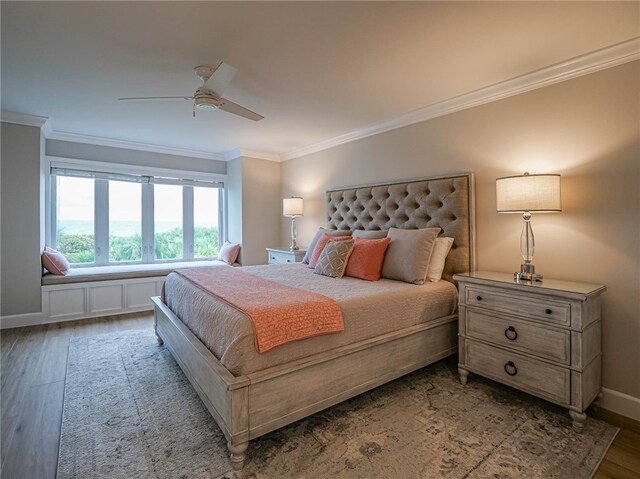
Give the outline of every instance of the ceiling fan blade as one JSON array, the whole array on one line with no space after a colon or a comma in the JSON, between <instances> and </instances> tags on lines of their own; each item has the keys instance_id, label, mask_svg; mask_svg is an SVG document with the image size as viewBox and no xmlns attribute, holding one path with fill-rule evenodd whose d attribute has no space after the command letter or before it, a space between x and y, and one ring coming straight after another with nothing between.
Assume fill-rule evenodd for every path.
<instances>
[{"instance_id":1,"label":"ceiling fan blade","mask_svg":"<svg viewBox=\"0 0 640 479\"><path fill-rule=\"evenodd\" d=\"M173 97L136 97L118 98L117 101L137 101L158 100L171 100L175 99L186 100L192 100L195 98L192 96L177 96Z\"/></svg>"},{"instance_id":2,"label":"ceiling fan blade","mask_svg":"<svg viewBox=\"0 0 640 479\"><path fill-rule=\"evenodd\" d=\"M227 112L255 121L259 121L265 117L256 113L235 103L223 98L219 99L219 106L218 108Z\"/></svg>"},{"instance_id":3,"label":"ceiling fan blade","mask_svg":"<svg viewBox=\"0 0 640 479\"><path fill-rule=\"evenodd\" d=\"M221 62L212 75L205 83L206 88L214 93L218 97L222 96L223 92L233 79L237 71L235 68L225 63Z\"/></svg>"}]
</instances>

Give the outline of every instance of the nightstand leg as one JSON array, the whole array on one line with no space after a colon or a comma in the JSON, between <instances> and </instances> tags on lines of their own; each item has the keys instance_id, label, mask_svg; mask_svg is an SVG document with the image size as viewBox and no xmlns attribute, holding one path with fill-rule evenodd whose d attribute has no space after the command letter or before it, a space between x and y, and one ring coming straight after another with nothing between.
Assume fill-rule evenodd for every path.
<instances>
[{"instance_id":1,"label":"nightstand leg","mask_svg":"<svg viewBox=\"0 0 640 479\"><path fill-rule=\"evenodd\" d=\"M470 372L465 369L459 367L458 370L460 378L460 381L462 385L466 385L468 379L469 373Z\"/></svg>"},{"instance_id":2,"label":"nightstand leg","mask_svg":"<svg viewBox=\"0 0 640 479\"><path fill-rule=\"evenodd\" d=\"M576 433L582 433L584 429L587 418L587 416L583 411L582 413L571 410L570 409L569 414L573 421L572 427Z\"/></svg>"},{"instance_id":3,"label":"nightstand leg","mask_svg":"<svg viewBox=\"0 0 640 479\"><path fill-rule=\"evenodd\" d=\"M603 396L603 392L600 392L596 397L592 403L591 407L594 412L598 412L598 411L600 407Z\"/></svg>"}]
</instances>

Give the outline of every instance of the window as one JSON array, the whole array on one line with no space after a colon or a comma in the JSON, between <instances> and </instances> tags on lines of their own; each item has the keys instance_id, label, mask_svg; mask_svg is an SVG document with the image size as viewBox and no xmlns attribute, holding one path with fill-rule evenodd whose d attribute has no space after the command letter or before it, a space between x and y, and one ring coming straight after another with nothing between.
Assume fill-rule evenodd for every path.
<instances>
[{"instance_id":1,"label":"window","mask_svg":"<svg viewBox=\"0 0 640 479\"><path fill-rule=\"evenodd\" d=\"M57 249L64 254L71 263L93 263L95 259L94 223L94 187L93 180L84 178L66 177L57 177L57 189L59 193L55 204L56 208L55 236Z\"/></svg>"},{"instance_id":2,"label":"window","mask_svg":"<svg viewBox=\"0 0 640 479\"><path fill-rule=\"evenodd\" d=\"M109 262L126 262L141 261L142 257L142 184L119 181L109 181L108 194L109 238Z\"/></svg>"},{"instance_id":3,"label":"window","mask_svg":"<svg viewBox=\"0 0 640 479\"><path fill-rule=\"evenodd\" d=\"M214 179L173 178L89 171L72 168L61 168L51 164L51 216L50 241L53 247L61 251L74 266L85 266L132 263L146 263L213 258L217 256L222 234L221 224L224 184Z\"/></svg>"},{"instance_id":4,"label":"window","mask_svg":"<svg viewBox=\"0 0 640 479\"><path fill-rule=\"evenodd\" d=\"M218 194L214 189L210 188L194 187L194 249L193 254L194 258L204 258L217 256L219 249L219 235L218 226L219 222L218 215L219 207Z\"/></svg>"},{"instance_id":5,"label":"window","mask_svg":"<svg viewBox=\"0 0 640 479\"><path fill-rule=\"evenodd\" d=\"M154 230L155 234L154 249L155 259L177 259L183 257L183 186L156 184L154 187Z\"/></svg>"}]
</instances>

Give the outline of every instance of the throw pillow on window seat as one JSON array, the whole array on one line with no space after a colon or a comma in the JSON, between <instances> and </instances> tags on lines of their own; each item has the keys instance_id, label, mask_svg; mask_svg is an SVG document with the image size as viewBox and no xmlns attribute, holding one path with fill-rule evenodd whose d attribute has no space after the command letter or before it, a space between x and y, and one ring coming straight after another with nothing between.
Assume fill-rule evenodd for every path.
<instances>
[{"instance_id":1,"label":"throw pillow on window seat","mask_svg":"<svg viewBox=\"0 0 640 479\"><path fill-rule=\"evenodd\" d=\"M225 262L228 264L232 264L236 261L239 254L240 248L240 244L232 243L225 241L225 242L220 249L217 259Z\"/></svg>"},{"instance_id":2,"label":"throw pillow on window seat","mask_svg":"<svg viewBox=\"0 0 640 479\"><path fill-rule=\"evenodd\" d=\"M45 247L45 248L41 255L42 266L53 275L66 275L70 268L70 264L64 255L58 251L49 247Z\"/></svg>"}]
</instances>

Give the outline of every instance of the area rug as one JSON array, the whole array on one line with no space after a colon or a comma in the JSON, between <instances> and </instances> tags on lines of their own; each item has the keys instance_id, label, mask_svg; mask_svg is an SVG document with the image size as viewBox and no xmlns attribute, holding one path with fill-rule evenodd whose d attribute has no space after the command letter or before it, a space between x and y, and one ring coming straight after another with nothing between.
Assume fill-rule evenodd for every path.
<instances>
[{"instance_id":1,"label":"area rug","mask_svg":"<svg viewBox=\"0 0 640 479\"><path fill-rule=\"evenodd\" d=\"M224 437L167 349L158 345L152 331L142 330L131 333L111 334L73 339L70 344L57 478L173 478L395 478L591 478L618 430L605 422L590 418L582 435L573 432L566 410L473 375L465 387L458 382L455 359L444 360L251 442L245 468L237 474L231 471Z\"/></svg>"}]
</instances>

